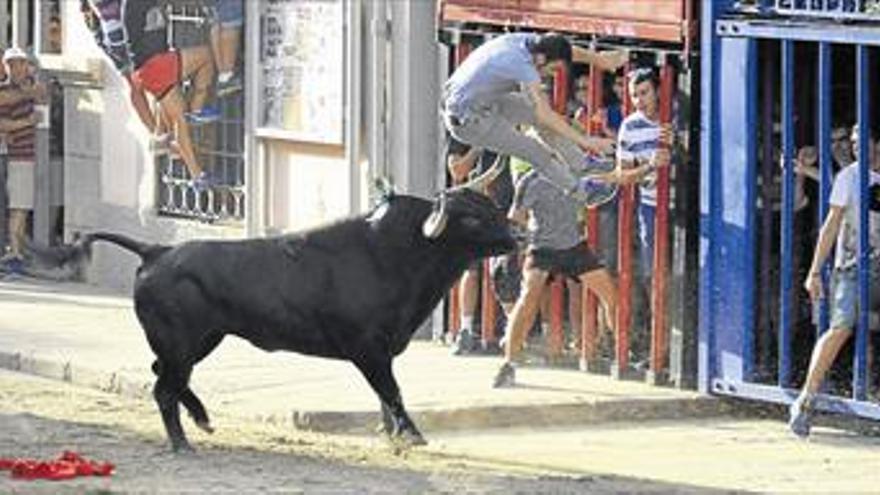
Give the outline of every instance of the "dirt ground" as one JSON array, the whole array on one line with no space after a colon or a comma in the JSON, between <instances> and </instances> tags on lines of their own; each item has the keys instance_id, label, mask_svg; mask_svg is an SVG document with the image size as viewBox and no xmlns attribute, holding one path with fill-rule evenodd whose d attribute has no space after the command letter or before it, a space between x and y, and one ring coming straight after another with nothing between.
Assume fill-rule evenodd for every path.
<instances>
[{"instance_id":1,"label":"dirt ground","mask_svg":"<svg viewBox=\"0 0 880 495\"><path fill-rule=\"evenodd\" d=\"M413 450L398 453L379 439L315 434L267 424L240 421L214 413L212 420L218 432L210 436L196 430L187 419L186 425L197 454L172 454L166 446L157 411L152 403L0 370L0 456L52 459L65 450L74 450L94 460L113 462L118 470L111 478L82 478L61 482L12 480L6 472L0 472L0 493L435 493L552 493L689 492L693 490L632 479L610 476L567 477L527 471L510 465L489 465Z\"/></svg>"}]
</instances>

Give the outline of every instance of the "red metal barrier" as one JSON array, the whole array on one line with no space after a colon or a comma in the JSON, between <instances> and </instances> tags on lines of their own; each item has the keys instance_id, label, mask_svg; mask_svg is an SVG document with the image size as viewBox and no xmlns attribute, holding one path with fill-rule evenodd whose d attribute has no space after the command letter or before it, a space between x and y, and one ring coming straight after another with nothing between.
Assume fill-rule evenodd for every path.
<instances>
[{"instance_id":1,"label":"red metal barrier","mask_svg":"<svg viewBox=\"0 0 880 495\"><path fill-rule=\"evenodd\" d=\"M580 351L580 358L579 362L581 371L589 371L589 363L595 362L598 346L597 317L597 296L584 285L581 292L582 304ZM594 66L590 68L590 92L587 104L586 116L580 121L588 134L596 134L593 117L601 106L603 85L603 71ZM599 252L600 231L598 210L594 208L587 208L586 213L585 231L588 244L595 252Z\"/></svg>"},{"instance_id":2,"label":"red metal barrier","mask_svg":"<svg viewBox=\"0 0 880 495\"><path fill-rule=\"evenodd\" d=\"M497 304L490 269L490 264L489 260L485 260L482 265L483 266L482 289L482 312L481 317L482 341L484 348L487 348L497 341L496 327L497 311Z\"/></svg>"},{"instance_id":3,"label":"red metal barrier","mask_svg":"<svg viewBox=\"0 0 880 495\"><path fill-rule=\"evenodd\" d=\"M552 357L561 356L564 344L563 314L564 280L555 280L551 286L551 334L548 344L548 354ZM569 75L567 66L561 65L556 70L554 77L552 100L553 107L556 112L565 115L569 90Z\"/></svg>"},{"instance_id":4,"label":"red metal barrier","mask_svg":"<svg viewBox=\"0 0 880 495\"><path fill-rule=\"evenodd\" d=\"M658 168L657 183L657 207L655 213L655 231L654 240L651 312L653 317L652 324L651 357L649 380L655 381L660 380L667 367L667 338L668 333L666 317L667 295L667 273L670 189L669 180L669 167ZM669 61L661 59L659 115L661 124L670 124L672 119L672 103L674 91L675 71Z\"/></svg>"},{"instance_id":5,"label":"red metal barrier","mask_svg":"<svg viewBox=\"0 0 880 495\"><path fill-rule=\"evenodd\" d=\"M635 190L632 184L621 187L619 192L618 229L618 262L619 274L618 287L619 291L617 319L616 323L617 331L615 351L615 361L611 368L612 375L616 378L621 378L626 375L629 364L629 330L632 318L632 243ZM631 104L629 94L629 85L626 83L624 100L622 104L624 116L631 112ZM630 71L627 65L626 72Z\"/></svg>"}]
</instances>

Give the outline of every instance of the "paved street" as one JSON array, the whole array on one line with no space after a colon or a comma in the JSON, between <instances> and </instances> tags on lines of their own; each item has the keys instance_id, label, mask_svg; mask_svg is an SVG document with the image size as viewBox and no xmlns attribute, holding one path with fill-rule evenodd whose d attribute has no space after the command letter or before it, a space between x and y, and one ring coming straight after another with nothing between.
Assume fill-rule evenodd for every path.
<instances>
[{"instance_id":1,"label":"paved street","mask_svg":"<svg viewBox=\"0 0 880 495\"><path fill-rule=\"evenodd\" d=\"M415 341L395 365L406 401L431 445L402 461L402 469L429 470L435 465L492 466L491 470L531 476L595 477L647 481L638 490L657 488L816 492L853 492L874 490L880 481L876 468L880 459L880 439L822 426L807 443L790 437L779 418L762 419L732 413L731 405L693 393L558 369L525 368L519 375L521 387L497 391L488 386L499 359L486 357L452 358L443 347ZM97 401L110 405L134 403L157 432L159 420L147 395L153 379L147 367L152 359L126 297L79 284L0 283L0 366L84 386L83 390L98 388L115 392ZM370 429L376 420L377 399L350 365L287 353L267 354L231 337L197 369L193 383L219 424L228 424L233 418L249 428L276 428L293 433L298 428L333 433L320 438L360 444L370 452L386 452ZM214 442L187 425L197 448ZM264 436L243 441L258 451L267 447ZM474 484L484 490L502 489L497 485ZM98 424L112 420L97 417ZM19 400L10 409L23 407Z\"/></svg>"}]
</instances>

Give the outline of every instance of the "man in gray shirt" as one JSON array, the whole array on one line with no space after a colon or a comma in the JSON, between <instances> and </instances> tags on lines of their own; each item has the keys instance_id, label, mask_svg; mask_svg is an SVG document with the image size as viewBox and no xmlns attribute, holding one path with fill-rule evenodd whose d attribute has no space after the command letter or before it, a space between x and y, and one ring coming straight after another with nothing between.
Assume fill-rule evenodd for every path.
<instances>
[{"instance_id":1,"label":"man in gray shirt","mask_svg":"<svg viewBox=\"0 0 880 495\"><path fill-rule=\"evenodd\" d=\"M523 266L522 289L509 317L506 329L505 360L494 380L494 388L514 386L515 378L513 363L522 345L526 332L531 326L535 317L545 285L552 274L576 280L596 293L604 307L608 328L614 329L612 316L616 310L616 283L601 261L583 239L578 219L580 204L569 197L560 193L554 185L533 170L529 172L518 180L509 218L516 223L528 224L529 242Z\"/></svg>"},{"instance_id":2,"label":"man in gray shirt","mask_svg":"<svg viewBox=\"0 0 880 495\"><path fill-rule=\"evenodd\" d=\"M467 57L445 84L441 103L444 122L448 131L457 139L468 144L524 159L558 188L582 204L592 205L605 202L616 194L616 184L625 181L627 172L595 167L600 161L588 160L584 150L601 153L610 153L615 145L611 139L585 136L578 131L552 109L542 89L541 74L551 73L561 64L569 65L573 61L592 64L606 70L613 70L626 62L626 54L622 52L598 52L571 45L566 38L558 34L513 33L500 36L483 44ZM518 129L525 125L534 127L539 136L527 135Z\"/></svg>"}]
</instances>

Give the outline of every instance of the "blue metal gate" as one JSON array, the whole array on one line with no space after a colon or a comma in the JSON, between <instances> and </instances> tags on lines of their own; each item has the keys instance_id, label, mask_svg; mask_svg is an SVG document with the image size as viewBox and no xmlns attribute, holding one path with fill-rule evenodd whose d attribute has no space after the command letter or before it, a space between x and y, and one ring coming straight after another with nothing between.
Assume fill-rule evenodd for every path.
<instances>
[{"instance_id":1,"label":"blue metal gate","mask_svg":"<svg viewBox=\"0 0 880 495\"><path fill-rule=\"evenodd\" d=\"M798 268L803 257L812 257L814 241L801 253L798 246L810 230L799 224L801 203L794 163L797 142L813 140L818 150L819 177L815 199L819 206L811 220L820 226L827 213L832 181L831 133L834 119L849 112L859 131L858 152L861 198L869 197L868 142L872 120L872 70L876 71L876 47L880 45L880 2L872 0L713 0L703 3L702 70L701 198L699 387L703 391L786 404L795 398L812 345L805 345L828 327L828 304L819 307L818 326L801 316L811 314ZM868 401L869 279L868 201L860 202L859 265L859 309L852 362L836 360L853 375L840 391L826 387L814 405L823 410L880 419L880 405ZM774 212L771 198L774 180L779 182L778 212ZM780 161L774 157L773 139L779 142ZM823 274L827 288L828 267ZM812 335L803 332L808 324Z\"/></svg>"}]
</instances>

